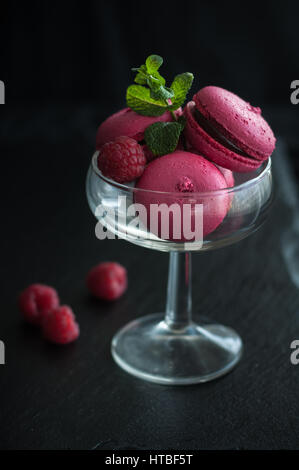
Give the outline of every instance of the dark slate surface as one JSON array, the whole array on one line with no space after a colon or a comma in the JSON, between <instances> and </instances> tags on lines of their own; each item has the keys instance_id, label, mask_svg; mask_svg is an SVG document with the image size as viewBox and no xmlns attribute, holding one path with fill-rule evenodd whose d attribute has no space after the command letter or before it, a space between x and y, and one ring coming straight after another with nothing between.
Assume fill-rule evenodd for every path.
<instances>
[{"instance_id":1,"label":"dark slate surface","mask_svg":"<svg viewBox=\"0 0 299 470\"><path fill-rule=\"evenodd\" d=\"M245 347L244 356L238 367L228 375L211 383L180 388L154 385L129 376L115 365L110 355L110 341L116 330L130 320L141 315L164 310L168 258L166 254L143 249L122 241L98 241L94 234L95 221L87 206L84 190L85 176L92 150L92 141L99 115L87 108L76 114L69 109L48 112L42 123L37 117L27 121L25 113L7 121L1 132L1 157L5 165L3 179L1 280L3 289L1 296L0 337L6 344L6 365L0 367L0 449L265 449L298 448L299 438L299 367L290 364L290 342L299 338L299 292L289 277L281 248L282 233L291 223L292 213L282 196L279 177L276 182L277 197L268 221L259 232L236 245L210 253L194 255L194 309L215 320L234 327L242 336ZM81 327L80 341L67 347L56 347L44 342L36 330L22 323L16 305L16 295L24 286L37 281L56 286L63 302L73 307ZM116 303L109 305L89 298L84 283L84 277L89 268L98 262L107 259L117 260L128 267L130 286L126 295ZM287 152L281 147L274 157L278 160Z\"/></svg>"}]
</instances>

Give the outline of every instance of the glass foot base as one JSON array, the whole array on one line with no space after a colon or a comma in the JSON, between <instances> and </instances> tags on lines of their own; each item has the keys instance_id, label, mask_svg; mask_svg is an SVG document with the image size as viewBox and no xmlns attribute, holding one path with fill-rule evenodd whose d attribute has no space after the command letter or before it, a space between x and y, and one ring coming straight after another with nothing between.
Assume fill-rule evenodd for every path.
<instances>
[{"instance_id":1,"label":"glass foot base","mask_svg":"<svg viewBox=\"0 0 299 470\"><path fill-rule=\"evenodd\" d=\"M129 323L114 336L112 343L112 355L117 364L127 372L142 379L161 384L170 385L186 385L210 381L227 373L239 362L242 352L242 341L238 334L231 328L216 324L207 324L203 326L193 323L183 329L171 328L164 322L164 313L142 317Z\"/></svg>"}]
</instances>

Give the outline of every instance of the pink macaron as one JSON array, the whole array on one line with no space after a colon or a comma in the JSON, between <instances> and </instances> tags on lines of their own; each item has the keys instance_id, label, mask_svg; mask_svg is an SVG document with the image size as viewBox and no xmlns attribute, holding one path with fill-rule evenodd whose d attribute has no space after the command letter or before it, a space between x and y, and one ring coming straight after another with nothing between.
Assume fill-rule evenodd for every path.
<instances>
[{"instance_id":1,"label":"pink macaron","mask_svg":"<svg viewBox=\"0 0 299 470\"><path fill-rule=\"evenodd\" d=\"M185 134L188 144L210 160L225 168L238 172L247 172L258 168L263 162L269 158L275 147L276 140L270 127L261 114L260 108L254 107L233 93L221 88L213 86L208 86L200 90L186 106L184 112L186 119Z\"/></svg>"},{"instance_id":2,"label":"pink macaron","mask_svg":"<svg viewBox=\"0 0 299 470\"><path fill-rule=\"evenodd\" d=\"M221 166L216 164L217 168L220 170L223 175L225 179L227 184L227 188L231 188L233 187L235 182L234 180L234 176L232 171L226 168L221 167ZM188 152L196 154L199 154L198 151L191 147L187 146L188 148L187 147Z\"/></svg>"},{"instance_id":3,"label":"pink macaron","mask_svg":"<svg viewBox=\"0 0 299 470\"><path fill-rule=\"evenodd\" d=\"M143 140L145 129L150 125L156 122L167 122L173 120L171 113L168 111L162 115L157 117L151 117L138 114L129 108L125 108L110 116L99 126L96 137L96 149L99 149L103 145L108 142L114 141L117 137L124 136L131 137L139 142ZM174 112L179 115L183 112L180 108Z\"/></svg>"},{"instance_id":4,"label":"pink macaron","mask_svg":"<svg viewBox=\"0 0 299 470\"><path fill-rule=\"evenodd\" d=\"M136 191L135 202L143 205L147 209L146 217L141 217L144 224L150 229L150 210L152 204L163 204L169 206L175 203L179 205L181 213L179 222L180 228L180 236L176 236L174 228L177 221L171 212L167 215L169 226L169 240L174 241L191 241L184 231L182 214L184 204L191 204L191 215L190 228L194 230L195 221L194 210L195 204L203 204L203 218L202 223L203 237L214 231L220 224L228 212L231 201L228 192L222 191L210 195L209 192L221 190L227 187L227 181L219 169L212 163L199 155L184 151L176 151L156 159L148 165L137 183L136 188L147 191ZM161 234L161 226L162 222L160 216L156 229L150 231L161 238L165 238Z\"/></svg>"}]
</instances>

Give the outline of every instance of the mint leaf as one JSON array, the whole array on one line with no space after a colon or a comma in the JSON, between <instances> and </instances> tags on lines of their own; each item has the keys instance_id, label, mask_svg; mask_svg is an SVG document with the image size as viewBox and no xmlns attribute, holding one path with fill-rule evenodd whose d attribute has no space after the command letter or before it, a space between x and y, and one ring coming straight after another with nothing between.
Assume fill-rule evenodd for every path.
<instances>
[{"instance_id":1,"label":"mint leaf","mask_svg":"<svg viewBox=\"0 0 299 470\"><path fill-rule=\"evenodd\" d=\"M136 71L137 73L137 74L134 80L137 83L141 85L143 85L147 84L147 69L145 65L140 66L142 67L137 68L133 68L132 71Z\"/></svg>"},{"instance_id":2,"label":"mint leaf","mask_svg":"<svg viewBox=\"0 0 299 470\"><path fill-rule=\"evenodd\" d=\"M163 76L162 77L158 71L155 71L148 75L151 77L153 77L157 79L161 84L162 85L164 86L166 82L166 81Z\"/></svg>"},{"instance_id":3,"label":"mint leaf","mask_svg":"<svg viewBox=\"0 0 299 470\"><path fill-rule=\"evenodd\" d=\"M146 67L149 74L152 74L158 70L163 63L163 59L161 56L157 55L150 55L146 60Z\"/></svg>"},{"instance_id":4,"label":"mint leaf","mask_svg":"<svg viewBox=\"0 0 299 470\"><path fill-rule=\"evenodd\" d=\"M132 85L128 87L126 95L127 106L139 114L147 116L159 116L163 114L167 109L167 103L160 100L156 100L151 97L150 93L150 89L139 85Z\"/></svg>"},{"instance_id":5,"label":"mint leaf","mask_svg":"<svg viewBox=\"0 0 299 470\"><path fill-rule=\"evenodd\" d=\"M160 86L156 89L151 88L150 91L150 96L155 100L163 100L165 101L173 98L174 94L172 90L168 88L163 86Z\"/></svg>"},{"instance_id":6,"label":"mint leaf","mask_svg":"<svg viewBox=\"0 0 299 470\"><path fill-rule=\"evenodd\" d=\"M163 87L165 84L165 80L158 71L163 62L162 56L155 55L151 55L146 59L146 63L137 68L132 68L132 71L138 72L134 80L137 84L146 85L148 78L154 78L158 80Z\"/></svg>"},{"instance_id":7,"label":"mint leaf","mask_svg":"<svg viewBox=\"0 0 299 470\"><path fill-rule=\"evenodd\" d=\"M191 87L194 77L192 73L185 72L187 73L183 73L176 76L173 81L170 88L174 91L175 98L172 101L172 105L168 108L173 110L177 109L181 106L182 106L186 99L187 94L189 90Z\"/></svg>"},{"instance_id":8,"label":"mint leaf","mask_svg":"<svg viewBox=\"0 0 299 470\"><path fill-rule=\"evenodd\" d=\"M179 139L182 128L181 124L177 122L157 122L147 127L144 135L146 144L155 156L159 156L167 154L172 152L176 149Z\"/></svg>"},{"instance_id":9,"label":"mint leaf","mask_svg":"<svg viewBox=\"0 0 299 470\"><path fill-rule=\"evenodd\" d=\"M165 87L159 80L151 75L149 75L147 79L147 83L150 89L150 95L153 99L158 100L164 100L171 99L174 97L174 93L172 89Z\"/></svg>"}]
</instances>

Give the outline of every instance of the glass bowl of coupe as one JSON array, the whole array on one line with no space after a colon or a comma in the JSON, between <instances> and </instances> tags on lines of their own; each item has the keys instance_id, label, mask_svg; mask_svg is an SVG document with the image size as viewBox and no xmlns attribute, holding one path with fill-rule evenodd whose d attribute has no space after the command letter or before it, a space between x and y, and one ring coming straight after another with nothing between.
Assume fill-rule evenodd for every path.
<instances>
[{"instance_id":1,"label":"glass bowl of coupe","mask_svg":"<svg viewBox=\"0 0 299 470\"><path fill-rule=\"evenodd\" d=\"M170 256L166 308L165 312L150 314L133 321L120 330L112 340L112 353L116 362L129 373L154 382L166 384L189 384L211 380L226 373L234 367L240 359L242 351L242 342L237 333L230 328L213 323L202 325L192 315L192 278L191 253L212 250L238 242L258 229L265 220L272 201L271 159L263 163L259 169L244 175L234 174L235 183L233 187L213 191L186 193L180 194L178 207L182 210L174 213L172 224L170 219L171 209L164 218L169 224L169 238L161 238L162 224L154 224L154 234L147 225L147 220L140 216L140 209L138 205L142 203L148 209L160 199L169 209L178 199L178 192L168 192L150 191L117 183L102 175L97 166L97 154L95 154L88 172L87 183L87 195L90 207L102 226L110 232L127 241L151 249L169 252ZM180 239L174 239L174 217L181 218L177 228L183 228L181 224L184 208L188 208L192 218L196 218L195 212L189 209L199 206L198 226L202 227L196 239L195 223L189 241L183 231L176 231ZM164 215L160 211L161 221Z\"/></svg>"}]
</instances>

